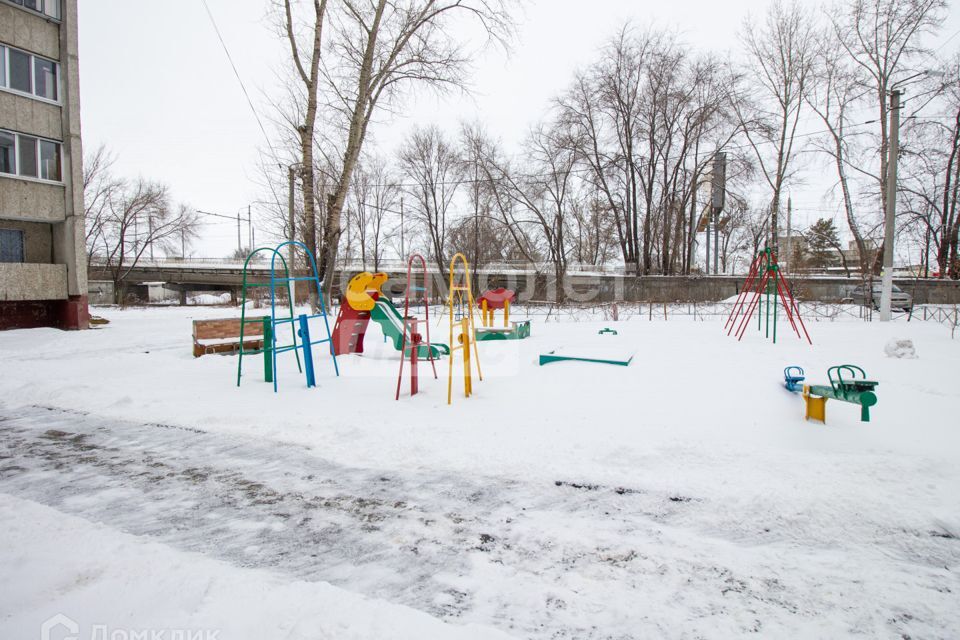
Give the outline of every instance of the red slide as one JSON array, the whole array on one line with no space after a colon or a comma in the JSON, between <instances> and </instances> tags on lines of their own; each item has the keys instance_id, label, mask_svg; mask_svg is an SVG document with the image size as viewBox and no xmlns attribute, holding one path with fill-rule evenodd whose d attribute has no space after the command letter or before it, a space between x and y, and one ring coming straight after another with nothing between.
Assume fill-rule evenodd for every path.
<instances>
[{"instance_id":1,"label":"red slide","mask_svg":"<svg viewBox=\"0 0 960 640\"><path fill-rule=\"evenodd\" d=\"M345 297L341 301L340 307L332 336L335 355L342 355L352 353L363 353L363 340L370 318L371 312L356 310L349 305ZM379 294L371 291L371 297L378 300Z\"/></svg>"}]
</instances>

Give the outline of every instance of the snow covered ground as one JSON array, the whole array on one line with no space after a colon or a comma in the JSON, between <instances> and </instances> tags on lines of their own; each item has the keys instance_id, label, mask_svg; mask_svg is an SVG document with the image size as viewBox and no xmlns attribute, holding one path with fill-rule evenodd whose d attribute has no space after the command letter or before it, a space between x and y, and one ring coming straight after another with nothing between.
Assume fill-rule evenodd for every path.
<instances>
[{"instance_id":1,"label":"snow covered ground","mask_svg":"<svg viewBox=\"0 0 960 640\"><path fill-rule=\"evenodd\" d=\"M956 384L960 347L947 326L931 323L811 322L812 348L782 326L777 346L750 331L741 344L726 336L717 321L535 322L531 339L479 344L484 378L466 400L455 376L453 407L446 404L446 361L436 382L421 369L421 395L393 400L398 356L371 324L364 355L341 358L339 380L326 354L315 358L320 387L308 390L289 353L282 355L278 395L263 381L260 358L245 358L242 386L236 388L236 357L191 357L190 320L230 314L222 308L97 309L111 324L81 334L38 329L0 334L0 638L35 638L43 621L60 612L88 629L217 629L221 638L494 638L801 637L956 638L960 633L960 391ZM782 389L782 367L800 364L813 382L825 382L828 365L856 363L881 384L870 424L859 423L859 407L829 401L826 426L804 422L802 400ZM604 326L617 328L616 344L637 353L629 368L580 363L536 364L540 352L593 343ZM913 340L918 359L887 358L883 348L893 337ZM433 340L447 342L446 324L432 327Z\"/></svg>"}]
</instances>

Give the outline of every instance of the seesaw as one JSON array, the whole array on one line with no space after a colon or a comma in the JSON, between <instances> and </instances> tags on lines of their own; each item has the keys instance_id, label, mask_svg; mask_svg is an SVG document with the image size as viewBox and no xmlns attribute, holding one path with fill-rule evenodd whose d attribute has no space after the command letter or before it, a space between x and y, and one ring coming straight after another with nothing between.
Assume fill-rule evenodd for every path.
<instances>
[{"instance_id":1,"label":"seesaw","mask_svg":"<svg viewBox=\"0 0 960 640\"><path fill-rule=\"evenodd\" d=\"M861 409L861 422L870 422L870 407L876 405L878 400L874 391L879 382L867 380L863 369L855 365L844 364L828 368L829 385L810 385L802 384L805 380L804 370L797 366L789 366L784 369L784 385L788 391L802 394L805 402L805 419L825 423L825 407L828 399L859 405ZM844 376L845 371L849 377Z\"/></svg>"}]
</instances>

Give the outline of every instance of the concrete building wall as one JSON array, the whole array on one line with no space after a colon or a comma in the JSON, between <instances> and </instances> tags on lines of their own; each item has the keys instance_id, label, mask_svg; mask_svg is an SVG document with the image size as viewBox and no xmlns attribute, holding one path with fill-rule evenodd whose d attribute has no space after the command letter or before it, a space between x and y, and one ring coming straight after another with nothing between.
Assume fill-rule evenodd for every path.
<instances>
[{"instance_id":1,"label":"concrete building wall","mask_svg":"<svg viewBox=\"0 0 960 640\"><path fill-rule=\"evenodd\" d=\"M40 101L24 96L0 90L0 113L4 114L3 121L4 128L41 137L57 140L61 140L61 108L57 105Z\"/></svg>"},{"instance_id":2,"label":"concrete building wall","mask_svg":"<svg viewBox=\"0 0 960 640\"><path fill-rule=\"evenodd\" d=\"M24 230L24 264L0 265L0 329L35 326L59 326L65 328L84 328L88 325L87 302L87 284L82 183L82 151L80 121L77 0L62 0L62 20L55 20L35 11L0 0L0 43L59 62L59 104L6 90L0 90L0 128L61 142L61 182L55 183L0 174L0 227Z\"/></svg>"},{"instance_id":3,"label":"concrete building wall","mask_svg":"<svg viewBox=\"0 0 960 640\"><path fill-rule=\"evenodd\" d=\"M67 298L66 285L66 265L54 264L22 263L0 263L0 282L6 285L0 288L0 301L39 301L62 300Z\"/></svg>"},{"instance_id":4,"label":"concrete building wall","mask_svg":"<svg viewBox=\"0 0 960 640\"><path fill-rule=\"evenodd\" d=\"M43 221L51 223L61 222L66 219L65 196L66 191L64 185L42 183L3 176L0 191L0 220Z\"/></svg>"},{"instance_id":5,"label":"concrete building wall","mask_svg":"<svg viewBox=\"0 0 960 640\"><path fill-rule=\"evenodd\" d=\"M67 279L68 295L74 298L82 298L86 307L87 285L83 181L83 154L81 133L80 83L79 79L78 0L63 0L63 24L60 30L60 63L64 98L62 110L63 179L66 190L65 217L64 223L54 228L54 259L67 265Z\"/></svg>"},{"instance_id":6,"label":"concrete building wall","mask_svg":"<svg viewBox=\"0 0 960 640\"><path fill-rule=\"evenodd\" d=\"M26 263L44 263L49 264L53 262L53 231L51 225L42 223L4 220L0 220L0 229L10 229L24 231L24 258Z\"/></svg>"},{"instance_id":7,"label":"concrete building wall","mask_svg":"<svg viewBox=\"0 0 960 640\"><path fill-rule=\"evenodd\" d=\"M60 24L41 15L4 3L0 2L0 41L15 47L55 60L60 60ZM75 0L67 0L64 4L76 4Z\"/></svg>"}]
</instances>

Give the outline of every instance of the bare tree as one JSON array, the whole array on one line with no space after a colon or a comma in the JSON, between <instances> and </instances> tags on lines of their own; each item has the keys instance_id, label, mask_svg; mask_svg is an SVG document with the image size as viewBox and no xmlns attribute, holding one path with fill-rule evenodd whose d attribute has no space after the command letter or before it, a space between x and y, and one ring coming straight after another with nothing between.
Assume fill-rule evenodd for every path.
<instances>
[{"instance_id":1,"label":"bare tree","mask_svg":"<svg viewBox=\"0 0 960 640\"><path fill-rule=\"evenodd\" d=\"M87 258L88 265L97 251L101 248L107 220L108 207L115 197L116 193L122 186L122 181L115 176L112 170L116 158L103 144L86 154L83 165L84 208Z\"/></svg>"},{"instance_id":2,"label":"bare tree","mask_svg":"<svg viewBox=\"0 0 960 640\"><path fill-rule=\"evenodd\" d=\"M889 112L888 95L897 82L914 74L921 55L927 53L920 45L921 36L937 31L947 5L946 0L840 0L831 10L830 17L834 36L849 58L862 71L863 85L873 95L879 127L879 141L876 146L879 157L879 171L872 174L879 192L880 213L886 210L887 196L889 129Z\"/></svg>"},{"instance_id":3,"label":"bare tree","mask_svg":"<svg viewBox=\"0 0 960 640\"><path fill-rule=\"evenodd\" d=\"M119 181L104 202L99 222L100 231L89 239L88 254L99 258L110 275L114 286L115 303L123 303L126 278L149 249L158 244L163 249L173 249L174 243L185 242L186 237L193 237L197 227L196 215L185 206L173 207L169 200L168 189L165 185L141 179L133 181Z\"/></svg>"},{"instance_id":4,"label":"bare tree","mask_svg":"<svg viewBox=\"0 0 960 640\"><path fill-rule=\"evenodd\" d=\"M814 80L811 84L811 90L805 97L811 109L815 112L827 130L823 138L816 143L819 150L829 156L835 169L847 226L850 231L857 249L860 274L867 274L871 267L871 253L868 249L865 233L865 224L857 214L854 193L855 184L851 182L850 172L867 176L874 181L880 177L869 172L869 164L859 151L864 146L856 141L863 136L856 130L851 131L850 113L865 94L862 75L835 38L827 36L821 38L815 62ZM874 220L870 226L875 226L877 215Z\"/></svg>"},{"instance_id":5,"label":"bare tree","mask_svg":"<svg viewBox=\"0 0 960 640\"><path fill-rule=\"evenodd\" d=\"M460 129L460 163L459 172L463 181L463 190L466 194L468 210L472 215L455 222L456 235L451 240L456 249L469 257L476 272L493 260L500 260L503 256L502 248L489 246L492 242L499 245L496 224L497 219L492 216L493 202L492 190L500 188L499 184L488 179L483 168L485 160L493 151L495 144L486 131L479 123L463 123Z\"/></svg>"},{"instance_id":6,"label":"bare tree","mask_svg":"<svg viewBox=\"0 0 960 640\"><path fill-rule=\"evenodd\" d=\"M452 35L452 22L460 16L475 18L488 41L506 42L511 30L507 7L511 0L408 0L404 2L343 0L331 15L334 27L323 72L331 112L340 118L345 136L344 145L338 150L340 173L330 194L320 261L327 297L332 286L334 266L341 234L341 217L353 174L365 142L370 122L379 109L397 107L403 90L420 84L440 90L465 88L465 71L469 67L470 55Z\"/></svg>"},{"instance_id":7,"label":"bare tree","mask_svg":"<svg viewBox=\"0 0 960 640\"><path fill-rule=\"evenodd\" d=\"M283 0L282 4L284 32L291 51L291 57L306 100L305 109L302 113L302 121L296 124L299 140L300 157L299 170L302 185L304 228L303 233L305 245L312 254L316 255L316 227L314 161L314 146L320 82L320 61L322 50L322 37L327 11L327 0L312 0L312 20L303 25L296 22L292 5L293 0ZM311 44L305 48L302 43L303 39Z\"/></svg>"},{"instance_id":8,"label":"bare tree","mask_svg":"<svg viewBox=\"0 0 960 640\"><path fill-rule=\"evenodd\" d=\"M400 152L400 163L405 176L410 183L407 189L414 203L412 213L427 232L430 252L442 270L447 263L446 251L448 214L460 184L460 171L462 164L456 147L448 141L436 125L424 128L414 130L403 143Z\"/></svg>"},{"instance_id":9,"label":"bare tree","mask_svg":"<svg viewBox=\"0 0 960 640\"><path fill-rule=\"evenodd\" d=\"M348 201L348 209L352 214L352 223L362 265L366 270L368 262L374 271L379 271L386 246L385 236L388 231L386 222L396 209L400 198L400 187L396 178L392 175L383 158L375 157L359 164Z\"/></svg>"},{"instance_id":10,"label":"bare tree","mask_svg":"<svg viewBox=\"0 0 960 640\"><path fill-rule=\"evenodd\" d=\"M734 103L748 141L755 153L759 168L770 189L770 245L776 252L779 232L779 211L783 189L795 171L795 140L805 97L808 92L816 44L814 20L808 10L797 0L776 0L769 8L763 22L758 25L748 18L740 35L752 70L745 88L760 99L751 101L742 93Z\"/></svg>"},{"instance_id":11,"label":"bare tree","mask_svg":"<svg viewBox=\"0 0 960 640\"><path fill-rule=\"evenodd\" d=\"M509 220L508 226L525 226L532 228L551 264L557 288L557 302L564 300L564 282L567 269L566 218L578 196L574 171L577 161L577 154L564 129L554 124L541 124L529 134L526 146L528 150L528 163L519 172L504 164L490 166L497 173L496 179L502 182L505 194L494 198L502 215ZM523 246L520 236L514 234L519 246ZM525 251L528 258L532 258L531 251ZM517 219L520 214L524 219Z\"/></svg>"},{"instance_id":12,"label":"bare tree","mask_svg":"<svg viewBox=\"0 0 960 640\"><path fill-rule=\"evenodd\" d=\"M730 117L730 86L736 82L727 69L709 57L694 58L673 33L651 30L639 31L627 24L606 47L597 63L576 77L572 87L556 101L557 120L577 149L578 166L582 169L593 190L603 201L608 232L615 239L628 270L640 273L689 271L694 253L697 214L696 188L716 149L724 147L737 133L740 124Z\"/></svg>"},{"instance_id":13,"label":"bare tree","mask_svg":"<svg viewBox=\"0 0 960 640\"><path fill-rule=\"evenodd\" d=\"M960 158L960 56L955 56L947 66L940 111L943 118L920 122L902 149L905 166L898 185L904 203L903 212L909 218L909 224L917 227L923 239L922 261L929 273L929 257L931 246L934 251L939 277L960 278L960 264L958 260L958 233L960 229Z\"/></svg>"}]
</instances>

